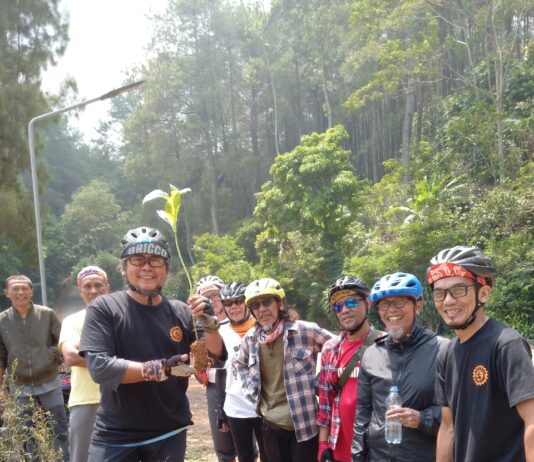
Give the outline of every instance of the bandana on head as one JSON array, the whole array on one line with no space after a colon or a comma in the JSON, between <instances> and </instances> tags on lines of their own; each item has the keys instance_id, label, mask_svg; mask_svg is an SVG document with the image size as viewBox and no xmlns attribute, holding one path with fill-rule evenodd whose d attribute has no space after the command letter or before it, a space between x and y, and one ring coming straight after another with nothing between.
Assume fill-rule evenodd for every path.
<instances>
[{"instance_id":1,"label":"bandana on head","mask_svg":"<svg viewBox=\"0 0 534 462\"><path fill-rule=\"evenodd\" d=\"M77 278L77 283L78 287L80 285L82 280L87 276L95 274L102 276L106 281L107 282L108 280L106 272L102 269L96 266L88 266L86 267L85 267L78 273Z\"/></svg>"},{"instance_id":2,"label":"bandana on head","mask_svg":"<svg viewBox=\"0 0 534 462\"><path fill-rule=\"evenodd\" d=\"M205 296L205 294L211 291L215 291L220 292L221 288L215 284L211 283L201 286L197 289L197 293L200 295Z\"/></svg>"},{"instance_id":3,"label":"bandana on head","mask_svg":"<svg viewBox=\"0 0 534 462\"><path fill-rule=\"evenodd\" d=\"M487 285L487 281L482 277L473 275L473 274L461 266L453 263L448 262L444 262L431 266L427 271L427 279L430 285L431 285L438 280L450 277L463 277L471 279L477 281L481 286Z\"/></svg>"},{"instance_id":4,"label":"bandana on head","mask_svg":"<svg viewBox=\"0 0 534 462\"><path fill-rule=\"evenodd\" d=\"M356 292L356 291L348 289L344 289L334 293L330 298L330 304L335 304L340 300L348 296L355 295L361 295Z\"/></svg>"}]
</instances>

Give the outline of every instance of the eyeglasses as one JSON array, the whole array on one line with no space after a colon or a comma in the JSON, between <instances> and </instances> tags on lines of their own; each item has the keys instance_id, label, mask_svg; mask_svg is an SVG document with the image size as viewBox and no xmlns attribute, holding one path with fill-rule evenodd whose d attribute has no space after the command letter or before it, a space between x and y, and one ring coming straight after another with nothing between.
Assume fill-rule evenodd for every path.
<instances>
[{"instance_id":1,"label":"eyeglasses","mask_svg":"<svg viewBox=\"0 0 534 462\"><path fill-rule=\"evenodd\" d=\"M134 266L141 267L148 263L150 267L154 268L158 268L163 267L166 263L166 259L161 256L154 256L146 258L146 257L139 255L134 255L127 258L129 263Z\"/></svg>"},{"instance_id":2,"label":"eyeglasses","mask_svg":"<svg viewBox=\"0 0 534 462\"><path fill-rule=\"evenodd\" d=\"M448 293L454 299L465 297L467 293L469 287L473 287L476 285L470 285L460 284L452 287L448 289L434 289L433 293L433 297L435 301L444 301Z\"/></svg>"},{"instance_id":3,"label":"eyeglasses","mask_svg":"<svg viewBox=\"0 0 534 462\"><path fill-rule=\"evenodd\" d=\"M228 308L235 304L237 305L241 305L244 303L245 299L244 297L240 297L240 298L229 299L222 301L223 306Z\"/></svg>"},{"instance_id":4,"label":"eyeglasses","mask_svg":"<svg viewBox=\"0 0 534 462\"><path fill-rule=\"evenodd\" d=\"M335 313L341 313L343 310L344 306L345 306L350 309L353 309L358 307L363 300L362 298L356 298L352 297L345 299L345 300L338 303L334 304L331 305L332 309Z\"/></svg>"},{"instance_id":5,"label":"eyeglasses","mask_svg":"<svg viewBox=\"0 0 534 462\"><path fill-rule=\"evenodd\" d=\"M261 307L265 307L267 308L271 306L275 300L274 298L269 298L265 299L248 304L248 308L254 311L260 309Z\"/></svg>"},{"instance_id":6,"label":"eyeglasses","mask_svg":"<svg viewBox=\"0 0 534 462\"><path fill-rule=\"evenodd\" d=\"M409 298L403 297L398 297L388 301L387 300L383 300L379 301L376 305L379 311L384 312L385 312L391 308L392 307L396 307L394 308L400 309L404 308L406 305L410 300Z\"/></svg>"}]
</instances>

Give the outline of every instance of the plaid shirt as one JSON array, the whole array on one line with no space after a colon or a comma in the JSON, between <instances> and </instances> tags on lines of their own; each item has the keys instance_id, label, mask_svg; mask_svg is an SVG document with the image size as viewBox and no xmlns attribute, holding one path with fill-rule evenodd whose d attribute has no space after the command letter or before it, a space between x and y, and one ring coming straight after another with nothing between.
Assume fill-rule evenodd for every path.
<instances>
[{"instance_id":1,"label":"plaid shirt","mask_svg":"<svg viewBox=\"0 0 534 462\"><path fill-rule=\"evenodd\" d=\"M285 323L283 332L284 354L283 374L286 393L297 441L302 442L314 437L318 432L316 421L317 402L315 376L317 356L325 342L334 336L314 323L302 321L296 321L292 323ZM243 387L244 394L258 409L261 395L261 381L258 333L258 328L249 330L243 339L237 362L237 368Z\"/></svg>"},{"instance_id":2,"label":"plaid shirt","mask_svg":"<svg viewBox=\"0 0 534 462\"><path fill-rule=\"evenodd\" d=\"M341 338L337 337L330 340L324 345L321 356L321 367L319 375L319 383L318 387L319 401L319 409L317 415L317 426L329 428L329 437L328 442L331 449L335 448L337 443L341 423L340 408L340 402L341 394L336 387L339 377L339 364L341 348L341 344L346 340L348 333L344 331ZM354 370L357 370L360 366L359 361ZM379 336L383 333L379 332Z\"/></svg>"}]
</instances>

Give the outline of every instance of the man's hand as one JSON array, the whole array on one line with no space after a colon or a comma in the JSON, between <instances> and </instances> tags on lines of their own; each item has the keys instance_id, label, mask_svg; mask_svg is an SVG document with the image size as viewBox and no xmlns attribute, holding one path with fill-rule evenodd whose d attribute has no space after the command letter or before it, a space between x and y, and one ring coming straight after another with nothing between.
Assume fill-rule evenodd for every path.
<instances>
[{"instance_id":1,"label":"man's hand","mask_svg":"<svg viewBox=\"0 0 534 462\"><path fill-rule=\"evenodd\" d=\"M226 432L230 431L230 428L228 423L228 419L226 414L221 406L217 406L215 412L217 416L217 428L222 432Z\"/></svg>"},{"instance_id":2,"label":"man's hand","mask_svg":"<svg viewBox=\"0 0 534 462\"><path fill-rule=\"evenodd\" d=\"M184 363L188 360L188 354L176 355L168 359L161 359L148 361L142 364L142 376L145 381L155 381L159 382L167 380L170 376L188 377L194 374L194 367Z\"/></svg>"},{"instance_id":3,"label":"man's hand","mask_svg":"<svg viewBox=\"0 0 534 462\"><path fill-rule=\"evenodd\" d=\"M205 312L210 310L211 305L209 301L210 300L205 297L198 295L194 295L187 300L191 313L194 318L199 318L203 316L207 316Z\"/></svg>"},{"instance_id":4,"label":"man's hand","mask_svg":"<svg viewBox=\"0 0 534 462\"><path fill-rule=\"evenodd\" d=\"M328 442L324 441L320 441L319 444L317 461L320 462L327 462L334 461L334 459L332 451L328 445Z\"/></svg>"},{"instance_id":5,"label":"man's hand","mask_svg":"<svg viewBox=\"0 0 534 462\"><path fill-rule=\"evenodd\" d=\"M419 428L420 422L420 412L414 409L410 408L395 408L387 411L386 414L386 418L390 418L395 419L400 421L403 426L416 429Z\"/></svg>"},{"instance_id":6,"label":"man's hand","mask_svg":"<svg viewBox=\"0 0 534 462\"><path fill-rule=\"evenodd\" d=\"M165 373L167 377L173 376L182 377L189 377L195 373L194 368L190 365L185 363L188 359L188 354L182 355L176 355L166 360L164 365L165 369Z\"/></svg>"}]
</instances>

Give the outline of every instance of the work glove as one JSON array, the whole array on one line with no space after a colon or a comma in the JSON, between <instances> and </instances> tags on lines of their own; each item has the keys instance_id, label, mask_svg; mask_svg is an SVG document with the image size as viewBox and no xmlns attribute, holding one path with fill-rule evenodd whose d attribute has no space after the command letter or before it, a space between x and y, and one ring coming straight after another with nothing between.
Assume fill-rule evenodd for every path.
<instances>
[{"instance_id":1,"label":"work glove","mask_svg":"<svg viewBox=\"0 0 534 462\"><path fill-rule=\"evenodd\" d=\"M198 319L204 330L204 331L208 333L212 333L216 332L219 328L219 322L216 317L205 314L203 314L198 317Z\"/></svg>"},{"instance_id":2,"label":"work glove","mask_svg":"<svg viewBox=\"0 0 534 462\"><path fill-rule=\"evenodd\" d=\"M227 416L225 412L221 406L218 406L215 411L217 416L217 428L220 430L227 430L228 428L228 421Z\"/></svg>"},{"instance_id":3,"label":"work glove","mask_svg":"<svg viewBox=\"0 0 534 462\"><path fill-rule=\"evenodd\" d=\"M319 441L318 455L318 459L317 457L318 462L329 462L334 461L334 459L332 451L329 447L327 442L325 441L321 441L320 443Z\"/></svg>"},{"instance_id":4,"label":"work glove","mask_svg":"<svg viewBox=\"0 0 534 462\"><path fill-rule=\"evenodd\" d=\"M161 359L148 361L143 363L142 372L143 379L146 381L155 381L159 382L167 380L170 376L189 377L195 373L194 369L191 365L187 364L182 361L182 355L176 355L168 359Z\"/></svg>"}]
</instances>

